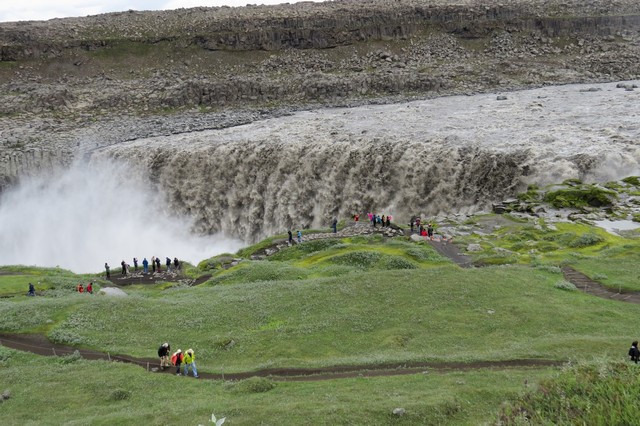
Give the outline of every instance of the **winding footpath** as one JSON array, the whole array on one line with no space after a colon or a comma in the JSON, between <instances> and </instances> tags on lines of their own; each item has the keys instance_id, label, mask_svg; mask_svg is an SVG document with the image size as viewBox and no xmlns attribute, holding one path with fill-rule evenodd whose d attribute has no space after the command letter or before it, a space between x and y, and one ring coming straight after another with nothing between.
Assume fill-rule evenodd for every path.
<instances>
[{"instance_id":1,"label":"winding footpath","mask_svg":"<svg viewBox=\"0 0 640 426\"><path fill-rule=\"evenodd\" d=\"M410 374L423 374L434 371L440 371L517 368L528 367L549 367L562 365L567 361L538 359L514 359L516 360L457 362L416 362L393 364L344 365L315 368L274 368L243 372L227 373L213 373L201 372L199 378L213 380L241 380L253 377L266 377L276 381L314 381L347 378L403 375ZM157 358L137 358L129 356L99 352L52 343L45 336L36 334L0 334L0 345L10 348L45 356L67 356L77 352L85 359L123 362L138 365L150 372L175 373L175 368L161 369ZM640 304L640 294L615 292L569 266L563 266L562 272L565 279L575 285L577 289L593 296L630 303ZM429 240L430 245L440 254L448 258L457 265L463 268L475 267L471 258L461 252L454 243ZM388 232L389 237L400 234L399 229L391 230L376 230L362 224L356 224L337 233L311 234L305 240L331 238ZM141 277L122 277L123 284L140 283ZM276 252L285 247L287 242L272 246L272 251ZM151 283L155 277L146 277ZM196 285L201 282L196 282L191 285Z\"/></svg>"},{"instance_id":2,"label":"winding footpath","mask_svg":"<svg viewBox=\"0 0 640 426\"><path fill-rule=\"evenodd\" d=\"M199 378L213 380L241 380L253 377L266 377L275 381L315 381L346 378L388 376L415 374L424 374L432 372L461 371L484 369L499 369L533 367L553 367L562 365L567 361L557 360L535 359L517 359L513 360L458 362L422 362L352 365L346 365L312 368L271 368L245 372L227 373L214 373L200 372ZM0 345L10 348L45 356L69 356L77 351L84 359L95 360L116 361L138 365L152 372L175 374L175 368L171 367L165 370L159 369L158 358L137 358L125 355L117 355L83 349L52 343L45 336L36 334L0 334Z\"/></svg>"}]
</instances>

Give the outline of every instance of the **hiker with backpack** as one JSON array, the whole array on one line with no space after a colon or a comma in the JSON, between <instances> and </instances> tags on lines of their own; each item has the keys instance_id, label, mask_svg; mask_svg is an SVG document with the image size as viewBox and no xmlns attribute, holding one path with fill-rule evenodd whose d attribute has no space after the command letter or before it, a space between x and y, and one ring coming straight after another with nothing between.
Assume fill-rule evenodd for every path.
<instances>
[{"instance_id":1,"label":"hiker with backpack","mask_svg":"<svg viewBox=\"0 0 640 426\"><path fill-rule=\"evenodd\" d=\"M179 349L171 356L171 361L174 366L176 366L176 375L180 376L181 375L180 370L183 359L183 355L181 349Z\"/></svg>"},{"instance_id":2,"label":"hiker with backpack","mask_svg":"<svg viewBox=\"0 0 640 426\"><path fill-rule=\"evenodd\" d=\"M638 348L638 341L634 341L631 346L628 352L629 357L630 355L630 360L636 363L637 364L640 359L640 351Z\"/></svg>"},{"instance_id":3,"label":"hiker with backpack","mask_svg":"<svg viewBox=\"0 0 640 426\"><path fill-rule=\"evenodd\" d=\"M170 347L169 343L165 342L159 347L158 351L158 355L160 359L160 368L164 370L165 368L170 366L169 361Z\"/></svg>"}]
</instances>

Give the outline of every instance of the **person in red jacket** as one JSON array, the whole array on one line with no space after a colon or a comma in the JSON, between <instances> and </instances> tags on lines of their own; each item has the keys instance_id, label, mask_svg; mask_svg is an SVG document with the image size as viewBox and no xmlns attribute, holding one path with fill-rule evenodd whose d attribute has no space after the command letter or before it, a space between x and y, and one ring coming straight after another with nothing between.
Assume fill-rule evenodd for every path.
<instances>
[{"instance_id":1,"label":"person in red jacket","mask_svg":"<svg viewBox=\"0 0 640 426\"><path fill-rule=\"evenodd\" d=\"M176 375L181 375L180 373L180 369L183 359L183 355L181 349L179 349L171 356L171 361L176 368Z\"/></svg>"},{"instance_id":2,"label":"person in red jacket","mask_svg":"<svg viewBox=\"0 0 640 426\"><path fill-rule=\"evenodd\" d=\"M83 293L84 292L84 288L82 284L80 282L77 287L77 291L80 293Z\"/></svg>"},{"instance_id":3,"label":"person in red jacket","mask_svg":"<svg viewBox=\"0 0 640 426\"><path fill-rule=\"evenodd\" d=\"M92 282L90 282L87 286L86 291L88 292L86 293L92 294L93 290L92 286Z\"/></svg>"}]
</instances>

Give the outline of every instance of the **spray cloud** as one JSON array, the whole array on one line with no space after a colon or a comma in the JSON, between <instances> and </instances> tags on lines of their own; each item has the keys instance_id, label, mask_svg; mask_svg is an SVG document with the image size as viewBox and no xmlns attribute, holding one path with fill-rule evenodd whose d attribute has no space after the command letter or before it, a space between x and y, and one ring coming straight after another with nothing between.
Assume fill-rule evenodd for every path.
<instances>
[{"instance_id":1,"label":"spray cloud","mask_svg":"<svg viewBox=\"0 0 640 426\"><path fill-rule=\"evenodd\" d=\"M78 272L99 272L105 262L117 267L123 259L131 264L134 256L141 262L144 257L177 258L194 263L219 253L237 250L243 243L229 239L221 235L198 236L191 233L191 222L189 218L173 216L164 208L164 195L130 170L105 159L89 163L77 163L66 170L22 180L19 185L0 197L0 264L17 264L47 266L58 266Z\"/></svg>"}]
</instances>

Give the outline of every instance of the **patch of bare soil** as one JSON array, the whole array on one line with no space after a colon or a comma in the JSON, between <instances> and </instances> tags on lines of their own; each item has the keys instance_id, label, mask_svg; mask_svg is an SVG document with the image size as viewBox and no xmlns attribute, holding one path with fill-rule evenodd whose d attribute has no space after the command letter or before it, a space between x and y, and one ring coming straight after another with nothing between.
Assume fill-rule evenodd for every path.
<instances>
[{"instance_id":1,"label":"patch of bare soil","mask_svg":"<svg viewBox=\"0 0 640 426\"><path fill-rule=\"evenodd\" d=\"M204 379L223 380L240 380L252 377L266 377L278 381L314 381L345 378L404 375L409 374L418 374L436 371L452 371L486 369L494 369L560 366L565 361L537 359L516 359L518 360L461 362L445 362L441 363L421 362L394 364L359 365L337 366L305 369L301 368L274 368L228 374L217 374L201 372L199 377ZM104 360L124 362L138 365L150 371L176 374L175 366L163 370L159 368L159 360L155 358L136 358L125 355L118 355L93 351L52 343L44 335L30 334L0 334L0 344L6 347L45 356L63 356L72 354L77 350L83 358L93 360Z\"/></svg>"},{"instance_id":2,"label":"patch of bare soil","mask_svg":"<svg viewBox=\"0 0 640 426\"><path fill-rule=\"evenodd\" d=\"M468 256L462 253L455 244L449 242L428 240L431 246L440 254L448 258L452 261L459 266L463 268L470 268L474 266L472 259Z\"/></svg>"}]
</instances>

